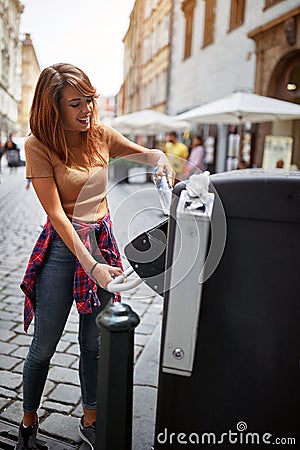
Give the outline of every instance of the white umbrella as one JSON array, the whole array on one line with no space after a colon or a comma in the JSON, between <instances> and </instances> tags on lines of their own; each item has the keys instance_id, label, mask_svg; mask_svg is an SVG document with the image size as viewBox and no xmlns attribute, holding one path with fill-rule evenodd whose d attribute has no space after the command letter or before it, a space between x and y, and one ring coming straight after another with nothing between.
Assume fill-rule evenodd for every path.
<instances>
[{"instance_id":1,"label":"white umbrella","mask_svg":"<svg viewBox=\"0 0 300 450\"><path fill-rule=\"evenodd\" d=\"M177 116L177 120L187 120L194 122L216 124L235 124L240 125L249 122L255 123L264 122L286 120L293 120L300 119L300 105L289 102L283 101L260 95L240 92L237 92L225 97L190 110Z\"/></svg>"},{"instance_id":2,"label":"white umbrella","mask_svg":"<svg viewBox=\"0 0 300 450\"><path fill-rule=\"evenodd\" d=\"M190 123L187 121L179 121L175 118L167 114L157 111L149 109L146 109L116 117L112 121L112 127L123 133L130 133L146 135L152 135L170 131L174 129L180 131L190 128Z\"/></svg>"}]
</instances>

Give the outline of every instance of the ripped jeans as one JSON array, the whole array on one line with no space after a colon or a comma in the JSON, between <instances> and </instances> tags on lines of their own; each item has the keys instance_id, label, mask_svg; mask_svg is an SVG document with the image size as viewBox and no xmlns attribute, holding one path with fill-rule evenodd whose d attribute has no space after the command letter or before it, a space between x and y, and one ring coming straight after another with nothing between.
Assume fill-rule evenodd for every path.
<instances>
[{"instance_id":1,"label":"ripped jeans","mask_svg":"<svg viewBox=\"0 0 300 450\"><path fill-rule=\"evenodd\" d=\"M23 406L25 412L35 412L39 407L47 377L51 358L55 352L58 343L61 337L73 303L73 280L76 258L60 238L51 241L40 273L36 282L35 298L36 304L34 324L34 333L28 354L25 361L23 372ZM79 325L78 338L80 350L79 372L82 400L82 406L87 409L96 409L97 391L97 381L100 339L100 331L95 322L96 317L106 304L112 300L112 294L100 288L98 292L102 307L93 307L93 314L79 314Z\"/></svg>"}]
</instances>

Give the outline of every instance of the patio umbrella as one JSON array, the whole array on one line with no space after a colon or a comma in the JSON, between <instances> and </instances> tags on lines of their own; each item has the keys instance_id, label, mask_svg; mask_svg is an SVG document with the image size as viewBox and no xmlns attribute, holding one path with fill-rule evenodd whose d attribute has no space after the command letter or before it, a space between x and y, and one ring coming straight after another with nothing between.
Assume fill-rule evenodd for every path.
<instances>
[{"instance_id":1,"label":"patio umbrella","mask_svg":"<svg viewBox=\"0 0 300 450\"><path fill-rule=\"evenodd\" d=\"M268 97L249 93L237 92L230 95L190 110L177 116L177 120L188 120L192 122L215 124L233 124L240 125L249 122L256 123L263 122L287 120L295 120L300 119L300 105L289 102L279 100Z\"/></svg>"},{"instance_id":2,"label":"patio umbrella","mask_svg":"<svg viewBox=\"0 0 300 450\"><path fill-rule=\"evenodd\" d=\"M167 114L151 109L146 109L116 117L112 121L111 126L122 133L131 133L143 135L152 135L170 131L174 129L178 131L183 131L191 127L189 121L181 121Z\"/></svg>"}]
</instances>

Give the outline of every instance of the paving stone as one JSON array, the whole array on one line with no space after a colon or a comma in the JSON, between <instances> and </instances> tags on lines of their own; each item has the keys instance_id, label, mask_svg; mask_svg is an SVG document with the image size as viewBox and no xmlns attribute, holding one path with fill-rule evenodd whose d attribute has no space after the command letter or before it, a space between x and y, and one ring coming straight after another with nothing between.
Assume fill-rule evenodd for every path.
<instances>
[{"instance_id":1,"label":"paving stone","mask_svg":"<svg viewBox=\"0 0 300 450\"><path fill-rule=\"evenodd\" d=\"M10 330L14 328L16 324L15 323L15 322L7 320L4 320L0 319L0 329L5 329Z\"/></svg>"},{"instance_id":2,"label":"paving stone","mask_svg":"<svg viewBox=\"0 0 300 450\"><path fill-rule=\"evenodd\" d=\"M142 352L143 348L144 347L134 346L134 363L137 363L135 362L139 359L138 358Z\"/></svg>"},{"instance_id":3,"label":"paving stone","mask_svg":"<svg viewBox=\"0 0 300 450\"><path fill-rule=\"evenodd\" d=\"M73 354L77 356L81 355L80 354L79 344L77 343L78 344L73 344L68 348L67 353Z\"/></svg>"},{"instance_id":4,"label":"paving stone","mask_svg":"<svg viewBox=\"0 0 300 450\"><path fill-rule=\"evenodd\" d=\"M18 358L10 357L12 356L1 355L0 360L0 369L9 370L10 370L17 365L20 360Z\"/></svg>"},{"instance_id":5,"label":"paving stone","mask_svg":"<svg viewBox=\"0 0 300 450\"><path fill-rule=\"evenodd\" d=\"M11 353L12 356L25 359L26 356L28 352L29 348L29 346L21 346Z\"/></svg>"},{"instance_id":6,"label":"paving stone","mask_svg":"<svg viewBox=\"0 0 300 450\"><path fill-rule=\"evenodd\" d=\"M14 323L14 327L12 331L14 331L16 333L21 334L26 336L30 336L33 335L33 327L30 327L30 328L27 333L25 333L24 328L23 322L16 325L16 323Z\"/></svg>"},{"instance_id":7,"label":"paving stone","mask_svg":"<svg viewBox=\"0 0 300 450\"><path fill-rule=\"evenodd\" d=\"M21 363L14 367L14 372L17 373L23 374L24 360L24 358Z\"/></svg>"},{"instance_id":8,"label":"paving stone","mask_svg":"<svg viewBox=\"0 0 300 450\"><path fill-rule=\"evenodd\" d=\"M5 329L1 328L3 329L0 329L0 341L4 341L4 342L8 341L16 336L17 335L13 332L9 330Z\"/></svg>"},{"instance_id":9,"label":"paving stone","mask_svg":"<svg viewBox=\"0 0 300 450\"><path fill-rule=\"evenodd\" d=\"M155 388L147 386L135 386L133 392L133 427L132 450L151 449L154 442L155 425L156 403L157 391Z\"/></svg>"},{"instance_id":10,"label":"paving stone","mask_svg":"<svg viewBox=\"0 0 300 450\"><path fill-rule=\"evenodd\" d=\"M160 350L161 328L161 323L155 329L150 340L149 340L137 362L135 367L134 374L134 385L141 385L158 386L158 380L159 362Z\"/></svg>"},{"instance_id":11,"label":"paving stone","mask_svg":"<svg viewBox=\"0 0 300 450\"><path fill-rule=\"evenodd\" d=\"M163 311L163 303L154 303L150 305L147 312L151 313L152 314L157 314L161 315Z\"/></svg>"},{"instance_id":12,"label":"paving stone","mask_svg":"<svg viewBox=\"0 0 300 450\"><path fill-rule=\"evenodd\" d=\"M69 321L66 323L65 330L67 332L79 333L78 332L78 323Z\"/></svg>"},{"instance_id":13,"label":"paving stone","mask_svg":"<svg viewBox=\"0 0 300 450\"><path fill-rule=\"evenodd\" d=\"M5 320L9 321L16 320L18 319L20 315L17 313L13 314L12 312L8 312L6 311L0 310L0 321Z\"/></svg>"},{"instance_id":14,"label":"paving stone","mask_svg":"<svg viewBox=\"0 0 300 450\"><path fill-rule=\"evenodd\" d=\"M49 379L55 382L60 383L68 383L74 385L79 386L79 376L78 371L73 370L68 368L56 367L52 367L49 371L49 376L48 374Z\"/></svg>"},{"instance_id":15,"label":"paving stone","mask_svg":"<svg viewBox=\"0 0 300 450\"><path fill-rule=\"evenodd\" d=\"M59 384L51 393L48 397L49 399L53 401L65 403L69 403L73 405L77 405L80 400L81 396L81 391L79 387L65 384Z\"/></svg>"},{"instance_id":16,"label":"paving stone","mask_svg":"<svg viewBox=\"0 0 300 450\"><path fill-rule=\"evenodd\" d=\"M135 345L144 347L147 343L149 339L149 336L147 335L136 333L135 332L134 339L134 343Z\"/></svg>"},{"instance_id":17,"label":"paving stone","mask_svg":"<svg viewBox=\"0 0 300 450\"><path fill-rule=\"evenodd\" d=\"M47 396L55 387L56 385L51 380L47 379L44 389L43 394L43 396Z\"/></svg>"},{"instance_id":18,"label":"paving stone","mask_svg":"<svg viewBox=\"0 0 300 450\"><path fill-rule=\"evenodd\" d=\"M143 322L139 322L141 323L136 327L135 332L135 333L140 334L146 335L150 335L153 331L155 327L154 325L144 324Z\"/></svg>"},{"instance_id":19,"label":"paving stone","mask_svg":"<svg viewBox=\"0 0 300 450\"><path fill-rule=\"evenodd\" d=\"M6 389L2 387L0 387L0 396L1 396L5 397L9 399L13 399L17 397L17 392L12 390Z\"/></svg>"},{"instance_id":20,"label":"paving stone","mask_svg":"<svg viewBox=\"0 0 300 450\"><path fill-rule=\"evenodd\" d=\"M65 333L62 337L61 339L64 341L66 341L70 343L74 343L78 342L78 334L74 333Z\"/></svg>"},{"instance_id":21,"label":"paving stone","mask_svg":"<svg viewBox=\"0 0 300 450\"><path fill-rule=\"evenodd\" d=\"M49 401L44 401L43 400L42 405L45 410L50 410L63 413L68 414L72 411L72 406L59 403L57 403Z\"/></svg>"},{"instance_id":22,"label":"paving stone","mask_svg":"<svg viewBox=\"0 0 300 450\"><path fill-rule=\"evenodd\" d=\"M31 342L32 338L32 336L28 336L27 334L21 334L23 335L18 335L13 339L9 342L11 342L11 344L22 345L27 345L29 346Z\"/></svg>"},{"instance_id":23,"label":"paving stone","mask_svg":"<svg viewBox=\"0 0 300 450\"><path fill-rule=\"evenodd\" d=\"M79 422L78 418L57 413L53 413L43 421L40 425L40 430L58 438L61 438L65 440L69 439L70 440L77 443L81 442L81 438L79 437L78 430L78 426Z\"/></svg>"},{"instance_id":24,"label":"paving stone","mask_svg":"<svg viewBox=\"0 0 300 450\"><path fill-rule=\"evenodd\" d=\"M144 314L143 319L143 324L156 325L160 320L160 316L159 316L156 314L150 314L148 311Z\"/></svg>"},{"instance_id":25,"label":"paving stone","mask_svg":"<svg viewBox=\"0 0 300 450\"><path fill-rule=\"evenodd\" d=\"M72 415L79 418L82 417L83 413L83 409L81 404L80 404L73 410Z\"/></svg>"},{"instance_id":26,"label":"paving stone","mask_svg":"<svg viewBox=\"0 0 300 450\"><path fill-rule=\"evenodd\" d=\"M23 414L23 406L21 401L17 400L10 404L2 413L1 411L0 417L9 421L16 424L19 424Z\"/></svg>"},{"instance_id":27,"label":"paving stone","mask_svg":"<svg viewBox=\"0 0 300 450\"><path fill-rule=\"evenodd\" d=\"M51 364L64 367L71 367L72 364L76 361L77 357L74 355L67 354L63 353L60 353L56 352L52 358L51 360Z\"/></svg>"},{"instance_id":28,"label":"paving stone","mask_svg":"<svg viewBox=\"0 0 300 450\"><path fill-rule=\"evenodd\" d=\"M75 359L77 360L69 367L75 370L79 370L79 358Z\"/></svg>"},{"instance_id":29,"label":"paving stone","mask_svg":"<svg viewBox=\"0 0 300 450\"><path fill-rule=\"evenodd\" d=\"M8 372L10 371L1 370L0 373L0 386L10 389L15 389L22 385L22 376L19 374Z\"/></svg>"},{"instance_id":30,"label":"paving stone","mask_svg":"<svg viewBox=\"0 0 300 450\"><path fill-rule=\"evenodd\" d=\"M0 410L1 410L7 406L8 405L10 400L8 399L0 398Z\"/></svg>"},{"instance_id":31,"label":"paving stone","mask_svg":"<svg viewBox=\"0 0 300 450\"><path fill-rule=\"evenodd\" d=\"M60 340L56 348L56 351L59 352L63 353L64 352L69 348L70 348L70 343L65 341ZM69 353L71 353L70 351Z\"/></svg>"},{"instance_id":32,"label":"paving stone","mask_svg":"<svg viewBox=\"0 0 300 450\"><path fill-rule=\"evenodd\" d=\"M17 346L10 343L6 343L0 342L0 354L3 355L8 355L12 353L17 347Z\"/></svg>"}]
</instances>

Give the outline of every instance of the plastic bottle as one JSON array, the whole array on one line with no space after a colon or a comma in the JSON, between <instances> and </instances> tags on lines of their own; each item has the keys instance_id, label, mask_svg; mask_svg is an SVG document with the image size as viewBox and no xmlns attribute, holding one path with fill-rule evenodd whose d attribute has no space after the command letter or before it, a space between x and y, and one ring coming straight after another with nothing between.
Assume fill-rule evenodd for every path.
<instances>
[{"instance_id":1,"label":"plastic bottle","mask_svg":"<svg viewBox=\"0 0 300 450\"><path fill-rule=\"evenodd\" d=\"M160 203L164 214L169 216L172 197L172 189L169 185L167 179L167 175L164 173L162 177L159 180L157 177L157 172L158 168L156 167L155 167L153 176L153 180L156 187L158 191Z\"/></svg>"}]
</instances>

